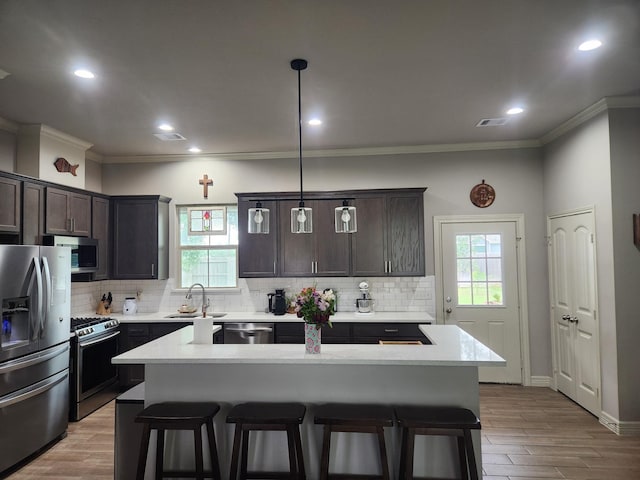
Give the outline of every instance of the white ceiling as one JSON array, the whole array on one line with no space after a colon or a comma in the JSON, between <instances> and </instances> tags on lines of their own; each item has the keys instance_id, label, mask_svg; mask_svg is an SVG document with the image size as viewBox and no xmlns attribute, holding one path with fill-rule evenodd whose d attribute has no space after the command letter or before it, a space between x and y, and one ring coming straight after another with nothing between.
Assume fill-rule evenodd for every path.
<instances>
[{"instance_id":1,"label":"white ceiling","mask_svg":"<svg viewBox=\"0 0 640 480\"><path fill-rule=\"evenodd\" d=\"M0 81L0 117L19 124L44 124L93 144L92 152L107 156L183 154L194 143L207 153L296 151L297 145L297 74L288 66L291 58L307 58L310 67L302 73L303 120L316 113L325 121L320 128L303 127L304 149L370 148L537 139L603 97L640 93L640 0L257 0L0 0L0 68L11 74ZM475 128L482 118L503 117L506 109L518 102L527 111L500 128ZM187 142L162 142L153 136L160 121L170 121ZM605 46L589 53L575 51L578 43L592 35L601 38ZM80 80L70 74L80 64L97 72L93 81Z\"/></svg>"}]
</instances>

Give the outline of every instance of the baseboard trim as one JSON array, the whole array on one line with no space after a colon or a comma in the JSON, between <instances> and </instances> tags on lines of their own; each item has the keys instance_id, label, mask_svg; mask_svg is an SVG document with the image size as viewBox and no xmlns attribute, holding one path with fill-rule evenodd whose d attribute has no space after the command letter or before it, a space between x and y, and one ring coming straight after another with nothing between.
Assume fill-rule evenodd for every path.
<instances>
[{"instance_id":1,"label":"baseboard trim","mask_svg":"<svg viewBox=\"0 0 640 480\"><path fill-rule=\"evenodd\" d=\"M552 377L548 376L531 376L530 385L531 386L538 387L542 387L553 388L553 386Z\"/></svg>"},{"instance_id":2,"label":"baseboard trim","mask_svg":"<svg viewBox=\"0 0 640 480\"><path fill-rule=\"evenodd\" d=\"M640 436L640 421L621 421L603 411L600 415L599 420L600 423L618 435L623 436Z\"/></svg>"}]
</instances>

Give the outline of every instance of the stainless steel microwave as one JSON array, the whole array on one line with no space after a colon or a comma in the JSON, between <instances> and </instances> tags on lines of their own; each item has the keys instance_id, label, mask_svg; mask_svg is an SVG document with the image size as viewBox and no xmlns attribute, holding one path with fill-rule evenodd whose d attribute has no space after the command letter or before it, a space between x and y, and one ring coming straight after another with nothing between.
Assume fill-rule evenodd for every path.
<instances>
[{"instance_id":1,"label":"stainless steel microwave","mask_svg":"<svg viewBox=\"0 0 640 480\"><path fill-rule=\"evenodd\" d=\"M65 246L71 248L71 273L88 273L98 271L99 264L98 251L98 240L84 237L56 236L44 236L43 241L44 245L57 246Z\"/></svg>"}]
</instances>

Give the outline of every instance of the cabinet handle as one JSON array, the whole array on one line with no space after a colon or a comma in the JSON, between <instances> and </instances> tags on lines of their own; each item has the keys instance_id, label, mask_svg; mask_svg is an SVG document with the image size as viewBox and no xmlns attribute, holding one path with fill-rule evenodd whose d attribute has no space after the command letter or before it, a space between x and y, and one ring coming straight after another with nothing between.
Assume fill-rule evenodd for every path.
<instances>
[{"instance_id":1,"label":"cabinet handle","mask_svg":"<svg viewBox=\"0 0 640 480\"><path fill-rule=\"evenodd\" d=\"M316 260L314 263L314 273L316 273L317 275L318 271L317 262Z\"/></svg>"},{"instance_id":2,"label":"cabinet handle","mask_svg":"<svg viewBox=\"0 0 640 480\"><path fill-rule=\"evenodd\" d=\"M384 331L386 333L398 333L399 331L399 329L395 329L385 328Z\"/></svg>"},{"instance_id":3,"label":"cabinet handle","mask_svg":"<svg viewBox=\"0 0 640 480\"><path fill-rule=\"evenodd\" d=\"M275 276L276 272L276 263L274 260L273 265L273 273Z\"/></svg>"},{"instance_id":4,"label":"cabinet handle","mask_svg":"<svg viewBox=\"0 0 640 480\"><path fill-rule=\"evenodd\" d=\"M392 263L389 259L388 264L388 273L392 273Z\"/></svg>"},{"instance_id":5,"label":"cabinet handle","mask_svg":"<svg viewBox=\"0 0 640 480\"><path fill-rule=\"evenodd\" d=\"M155 264L152 263L151 266L151 277L154 277L155 273L154 275L155 269Z\"/></svg>"}]
</instances>

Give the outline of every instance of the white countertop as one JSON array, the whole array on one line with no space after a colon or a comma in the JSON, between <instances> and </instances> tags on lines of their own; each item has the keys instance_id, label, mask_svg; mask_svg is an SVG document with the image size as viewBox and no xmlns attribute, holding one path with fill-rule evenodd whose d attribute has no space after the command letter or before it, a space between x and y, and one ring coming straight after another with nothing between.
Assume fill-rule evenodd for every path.
<instances>
[{"instance_id":1,"label":"white countertop","mask_svg":"<svg viewBox=\"0 0 640 480\"><path fill-rule=\"evenodd\" d=\"M425 312L375 312L371 314L359 314L355 312L338 312L330 317L332 322L395 323L410 323L433 322L433 317ZM216 323L242 322L304 322L294 314L276 315L270 313L256 312L228 312L222 317L213 318ZM177 314L177 311L165 311L167 312L143 313L138 313L134 315L124 315L120 313L114 313L108 316L116 319L121 323L159 323L164 322L168 323L183 322L191 324L194 318L166 318L167 316Z\"/></svg>"},{"instance_id":2,"label":"white countertop","mask_svg":"<svg viewBox=\"0 0 640 480\"><path fill-rule=\"evenodd\" d=\"M218 344L193 344L193 327L189 326L117 356L112 359L113 364L249 364L270 365L293 364L396 365L451 366L506 366L505 360L486 346L455 325L420 325L421 331L432 341L433 345L372 345L350 344L322 344L322 354L305 354L304 344L246 344L242 345ZM214 326L214 331L220 327Z\"/></svg>"}]
</instances>

